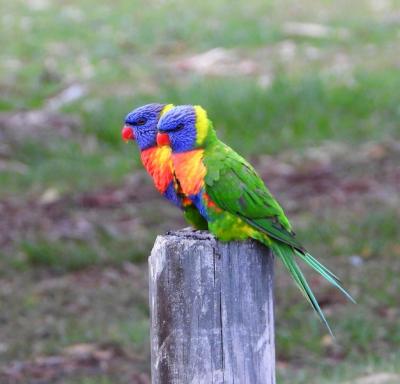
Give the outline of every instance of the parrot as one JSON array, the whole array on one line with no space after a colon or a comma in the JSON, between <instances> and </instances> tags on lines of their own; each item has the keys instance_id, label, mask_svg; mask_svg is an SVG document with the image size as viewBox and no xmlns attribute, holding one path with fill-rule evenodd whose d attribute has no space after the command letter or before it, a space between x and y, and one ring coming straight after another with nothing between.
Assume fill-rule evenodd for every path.
<instances>
[{"instance_id":1,"label":"parrot","mask_svg":"<svg viewBox=\"0 0 400 384\"><path fill-rule=\"evenodd\" d=\"M182 194L191 200L202 216L208 223L208 230L220 241L255 239L272 250L276 257L281 260L296 284L327 328L331 335L333 335L325 316L298 263L302 261L338 289L351 301L356 302L343 287L338 277L309 253L297 239L290 223L279 203L269 191L261 178L250 164L230 147L218 139L213 123L208 119L207 112L200 106L182 105L171 108L159 119L158 126L157 143L161 148L166 146L171 148L174 174Z\"/></svg>"},{"instance_id":2,"label":"parrot","mask_svg":"<svg viewBox=\"0 0 400 384\"><path fill-rule=\"evenodd\" d=\"M139 148L142 163L148 173L152 178L156 188L165 198L184 211L184 216L188 223L196 229L203 230L208 228L207 222L198 211L190 199L178 194L174 181L171 158L171 149L167 147L158 147L156 142L157 128L157 124L160 117L174 105L170 104L163 104L153 103L136 108L126 115L124 122L124 126L122 130L122 138L126 141L135 140Z\"/></svg>"}]
</instances>

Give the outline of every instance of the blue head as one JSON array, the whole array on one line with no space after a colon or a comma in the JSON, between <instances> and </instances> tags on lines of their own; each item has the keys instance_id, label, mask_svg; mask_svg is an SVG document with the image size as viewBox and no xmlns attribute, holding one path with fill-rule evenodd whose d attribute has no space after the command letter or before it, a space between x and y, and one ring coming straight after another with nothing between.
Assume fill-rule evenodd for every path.
<instances>
[{"instance_id":1,"label":"blue head","mask_svg":"<svg viewBox=\"0 0 400 384\"><path fill-rule=\"evenodd\" d=\"M163 104L153 103L135 109L128 114L125 119L125 124L122 131L122 137L126 140L136 140L140 150L144 150L156 146L157 124L162 114L173 107L169 104Z\"/></svg>"},{"instance_id":2,"label":"blue head","mask_svg":"<svg viewBox=\"0 0 400 384\"><path fill-rule=\"evenodd\" d=\"M183 105L171 109L162 116L158 124L158 128L159 134L157 138L158 145L162 145L169 144L174 152L185 152L204 146L208 134L211 128L206 112L201 106Z\"/></svg>"}]
</instances>

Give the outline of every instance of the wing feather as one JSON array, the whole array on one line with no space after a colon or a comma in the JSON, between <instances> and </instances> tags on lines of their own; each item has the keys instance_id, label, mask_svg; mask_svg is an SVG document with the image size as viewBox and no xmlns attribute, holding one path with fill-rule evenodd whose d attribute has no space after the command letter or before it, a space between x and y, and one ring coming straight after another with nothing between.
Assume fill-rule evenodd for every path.
<instances>
[{"instance_id":1,"label":"wing feather","mask_svg":"<svg viewBox=\"0 0 400 384\"><path fill-rule=\"evenodd\" d=\"M215 203L221 208L240 217L249 224L271 237L290 245L303 252L304 249L295 237L290 224L281 207L277 201L266 187L263 181L254 169L248 162L229 147L221 142L209 149L204 157L204 161L207 171L205 178L206 192Z\"/></svg>"}]
</instances>

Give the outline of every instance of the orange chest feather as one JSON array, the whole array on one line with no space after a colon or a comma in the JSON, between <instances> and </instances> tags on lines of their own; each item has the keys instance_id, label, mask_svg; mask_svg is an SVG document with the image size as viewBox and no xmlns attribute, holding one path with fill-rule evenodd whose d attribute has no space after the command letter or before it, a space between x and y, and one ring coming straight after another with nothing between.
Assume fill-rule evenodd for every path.
<instances>
[{"instance_id":1,"label":"orange chest feather","mask_svg":"<svg viewBox=\"0 0 400 384\"><path fill-rule=\"evenodd\" d=\"M172 156L175 174L179 182L182 192L187 195L193 195L198 193L204 185L204 178L206 174L206 169L202 160L204 150L198 149L187 152L174 154Z\"/></svg>"},{"instance_id":2,"label":"orange chest feather","mask_svg":"<svg viewBox=\"0 0 400 384\"><path fill-rule=\"evenodd\" d=\"M141 159L144 166L146 170L151 176L158 191L164 193L173 178L171 152L170 147L165 146L159 147L150 148L141 152Z\"/></svg>"}]
</instances>

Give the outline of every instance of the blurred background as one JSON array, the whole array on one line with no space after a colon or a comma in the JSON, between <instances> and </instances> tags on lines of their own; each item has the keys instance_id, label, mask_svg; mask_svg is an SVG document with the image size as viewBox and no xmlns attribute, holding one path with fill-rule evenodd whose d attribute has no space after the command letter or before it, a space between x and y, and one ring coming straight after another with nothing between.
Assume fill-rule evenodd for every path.
<instances>
[{"instance_id":1,"label":"blurred background","mask_svg":"<svg viewBox=\"0 0 400 384\"><path fill-rule=\"evenodd\" d=\"M333 340L278 264L276 278L276 329L279 383L346 383L369 384L400 383L400 229L400 0L273 1L265 0L234 1L150 1L128 0L100 1L0 0L0 383L127 384L149 384L149 346L146 260L157 234L184 226L180 213L159 197L141 166L135 144L124 145L119 134L126 112L148 102L198 103L206 107L222 139L250 159L289 214L299 236L315 256L337 273L359 304L355 307L313 273L308 275L337 338Z\"/></svg>"}]
</instances>

